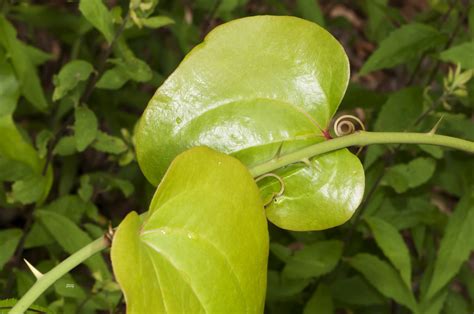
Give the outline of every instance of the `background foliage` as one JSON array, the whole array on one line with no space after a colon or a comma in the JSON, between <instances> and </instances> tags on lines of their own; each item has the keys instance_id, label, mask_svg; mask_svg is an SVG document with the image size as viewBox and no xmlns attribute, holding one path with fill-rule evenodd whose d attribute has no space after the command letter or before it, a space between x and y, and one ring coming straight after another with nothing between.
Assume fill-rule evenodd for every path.
<instances>
[{"instance_id":1,"label":"background foliage","mask_svg":"<svg viewBox=\"0 0 474 314\"><path fill-rule=\"evenodd\" d=\"M155 188L146 182L135 161L133 138L134 127L152 93L176 67L185 54L215 25L240 17L259 14L293 15L317 22L339 39L349 55L352 70L351 84L340 108L341 113L355 114L363 120L369 130L428 132L442 116L438 129L440 133L474 140L474 80L470 80L474 66L474 6L467 1L457 0L396 1L378 0L352 1L271 0L123 1L2 1L0 6L0 181L0 293L2 297L21 297L35 280L21 259L25 258L43 272L106 231L109 223L116 226L130 210L145 211ZM367 176L365 200L352 220L343 226L320 232L288 232L272 226L266 309L267 313L410 313L472 313L474 306L474 280L472 252L474 248L474 205L473 158L463 153L425 146L370 146L360 154ZM37 301L38 305L65 313L124 312L124 301L111 273L109 255L96 256L60 280Z\"/></svg>"}]
</instances>

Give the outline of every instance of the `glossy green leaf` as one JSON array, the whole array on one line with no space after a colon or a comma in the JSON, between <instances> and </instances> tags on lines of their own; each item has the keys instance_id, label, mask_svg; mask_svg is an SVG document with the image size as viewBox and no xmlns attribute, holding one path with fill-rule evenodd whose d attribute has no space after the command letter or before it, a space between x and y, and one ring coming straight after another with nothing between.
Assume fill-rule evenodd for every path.
<instances>
[{"instance_id":1,"label":"glossy green leaf","mask_svg":"<svg viewBox=\"0 0 474 314\"><path fill-rule=\"evenodd\" d=\"M306 314L334 314L334 306L332 298L330 289L326 285L321 283L316 290L309 300L306 304L303 313Z\"/></svg>"},{"instance_id":2,"label":"glossy green leaf","mask_svg":"<svg viewBox=\"0 0 474 314\"><path fill-rule=\"evenodd\" d=\"M71 219L61 214L52 211L44 210L36 210L35 214L41 223L54 238L57 242L67 253L72 254L88 244L93 241L92 240L89 235L78 227ZM110 274L103 258L99 255L95 255L86 260L85 264L90 268L92 272L100 272L104 278L110 278Z\"/></svg>"},{"instance_id":3,"label":"glossy green leaf","mask_svg":"<svg viewBox=\"0 0 474 314\"><path fill-rule=\"evenodd\" d=\"M365 253L361 253L349 259L349 264L358 271L380 292L387 297L394 299L397 302L406 306L413 311L416 312L417 305L414 297L411 291L403 281L397 271L385 261L381 260L375 256Z\"/></svg>"},{"instance_id":4,"label":"glossy green leaf","mask_svg":"<svg viewBox=\"0 0 474 314\"><path fill-rule=\"evenodd\" d=\"M361 201L364 191L364 172L358 158L345 149L333 153L315 157L310 161L311 167L301 163L274 172L284 178L284 194L276 197L266 207L267 217L272 223L283 228L297 231L320 230L330 228L346 222L353 214ZM263 199L267 199L280 190L280 184L276 179L268 178L260 183Z\"/></svg>"},{"instance_id":5,"label":"glossy green leaf","mask_svg":"<svg viewBox=\"0 0 474 314\"><path fill-rule=\"evenodd\" d=\"M455 64L460 64L463 69L474 69L474 42L470 41L453 47L440 53L440 59L444 61L451 62Z\"/></svg>"},{"instance_id":6,"label":"glossy green leaf","mask_svg":"<svg viewBox=\"0 0 474 314\"><path fill-rule=\"evenodd\" d=\"M91 64L83 60L73 60L62 67L58 75L54 77L54 82L56 87L53 93L53 102L60 99L67 95L67 93L74 89L81 81L87 80L90 75L94 70Z\"/></svg>"},{"instance_id":7,"label":"glossy green leaf","mask_svg":"<svg viewBox=\"0 0 474 314\"><path fill-rule=\"evenodd\" d=\"M374 235L377 244L399 272L400 272L401 276L407 287L411 287L411 264L409 251L402 237L396 228L388 222L376 217L368 217L366 220Z\"/></svg>"},{"instance_id":8,"label":"glossy green leaf","mask_svg":"<svg viewBox=\"0 0 474 314\"><path fill-rule=\"evenodd\" d=\"M16 38L17 34L15 29L3 15L0 15L0 46L3 46L11 59L12 65L18 78L18 81L21 82L20 87L22 93L27 100L35 106L38 110L45 111L48 106L36 69L24 48L24 44Z\"/></svg>"},{"instance_id":9,"label":"glossy green leaf","mask_svg":"<svg viewBox=\"0 0 474 314\"><path fill-rule=\"evenodd\" d=\"M113 39L114 35L114 29L112 17L104 3L100 0L80 0L79 5L79 9L83 15L94 27L100 31L109 43L111 43Z\"/></svg>"},{"instance_id":10,"label":"glossy green leaf","mask_svg":"<svg viewBox=\"0 0 474 314\"><path fill-rule=\"evenodd\" d=\"M427 298L431 297L452 279L459 270L464 262L469 258L470 254L474 249L474 222L474 193L471 185L471 191L466 194L457 205L446 227L444 236L441 241L437 258L435 263L434 272L427 293Z\"/></svg>"},{"instance_id":11,"label":"glossy green leaf","mask_svg":"<svg viewBox=\"0 0 474 314\"><path fill-rule=\"evenodd\" d=\"M289 258L283 270L283 275L288 278L292 279L318 277L331 271L337 264L341 256L343 245L341 241L332 240L328 241L323 241L313 244L305 246L303 249L296 251L294 255Z\"/></svg>"},{"instance_id":12,"label":"glossy green leaf","mask_svg":"<svg viewBox=\"0 0 474 314\"><path fill-rule=\"evenodd\" d=\"M81 152L94 141L98 133L98 121L93 111L88 108L83 106L80 106L75 109L75 120L74 127L76 147L77 151Z\"/></svg>"},{"instance_id":13,"label":"glossy green leaf","mask_svg":"<svg viewBox=\"0 0 474 314\"><path fill-rule=\"evenodd\" d=\"M22 235L22 229L15 229L5 229L0 231L0 272L4 266L13 255L19 242Z\"/></svg>"},{"instance_id":14,"label":"glossy green leaf","mask_svg":"<svg viewBox=\"0 0 474 314\"><path fill-rule=\"evenodd\" d=\"M258 189L246 168L236 159L200 146L180 155L174 160L155 194L147 214L143 220L134 212L130 213L118 227L112 246L112 263L116 277L124 293L129 313L145 313L152 309L156 313L262 313L263 309L266 283L266 270L268 254L268 234L266 220Z\"/></svg>"},{"instance_id":15,"label":"glossy green leaf","mask_svg":"<svg viewBox=\"0 0 474 314\"><path fill-rule=\"evenodd\" d=\"M142 170L149 181L157 185L169 164L176 155L190 147L204 145L236 157L249 167L271 160L279 153L284 154L324 140L322 130L327 128L345 92L349 75L349 67L347 57L341 45L325 30L313 23L294 17L272 16L257 16L235 20L217 27L205 38L204 42L193 49L175 71L156 92L143 115L135 136L138 161ZM288 168L279 173L285 179L285 193L280 202L273 203L269 209L269 219L280 227L295 230L323 229L335 226L348 220L362 199L364 184L363 172L359 160L343 150L314 160L311 167ZM322 198L325 205L319 206Z\"/></svg>"},{"instance_id":16,"label":"glossy green leaf","mask_svg":"<svg viewBox=\"0 0 474 314\"><path fill-rule=\"evenodd\" d=\"M423 24L417 23L413 23L402 26L394 31L380 43L378 48L369 58L360 70L360 74L363 75L376 70L393 67L411 60L423 52L439 45L444 42L445 36L433 27Z\"/></svg>"}]
</instances>

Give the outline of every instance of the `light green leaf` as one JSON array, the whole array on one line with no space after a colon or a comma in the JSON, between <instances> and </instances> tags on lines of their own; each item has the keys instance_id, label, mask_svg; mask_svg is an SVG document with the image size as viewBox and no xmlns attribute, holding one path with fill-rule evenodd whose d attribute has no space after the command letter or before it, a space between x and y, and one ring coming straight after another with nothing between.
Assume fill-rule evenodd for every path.
<instances>
[{"instance_id":1,"label":"light green leaf","mask_svg":"<svg viewBox=\"0 0 474 314\"><path fill-rule=\"evenodd\" d=\"M318 0L297 0L296 5L296 13L303 18L316 23L324 27L325 25L324 17L318 2Z\"/></svg>"},{"instance_id":2,"label":"light green leaf","mask_svg":"<svg viewBox=\"0 0 474 314\"><path fill-rule=\"evenodd\" d=\"M35 215L41 223L54 238L57 242L67 253L72 254L93 241L88 234L82 230L71 220L67 217L55 212L46 210L36 210ZM110 278L110 274L103 258L99 255L94 255L84 262L91 270L93 272L100 272L104 278Z\"/></svg>"},{"instance_id":3,"label":"light green leaf","mask_svg":"<svg viewBox=\"0 0 474 314\"><path fill-rule=\"evenodd\" d=\"M315 157L310 161L312 166L306 166L302 163L284 168L274 172L284 178L284 195L275 197L271 203L266 206L267 218L276 225L291 230L302 231L327 229L344 223L352 216L359 204L364 192L364 172L358 158L347 150L343 149L330 154ZM259 182L262 193L262 198L266 200L274 193L280 191L280 183L275 179L270 177Z\"/></svg>"},{"instance_id":4,"label":"light green leaf","mask_svg":"<svg viewBox=\"0 0 474 314\"><path fill-rule=\"evenodd\" d=\"M20 94L20 87L19 83L11 66L7 61L5 56L0 52L0 105L0 116L13 114L17 104Z\"/></svg>"},{"instance_id":5,"label":"light green leaf","mask_svg":"<svg viewBox=\"0 0 474 314\"><path fill-rule=\"evenodd\" d=\"M116 66L116 67L106 71L102 76L96 85L97 88L115 90L121 88L129 79L129 77L125 71L120 66Z\"/></svg>"},{"instance_id":6,"label":"light green leaf","mask_svg":"<svg viewBox=\"0 0 474 314\"><path fill-rule=\"evenodd\" d=\"M324 140L322 130L328 128L331 119L337 109L346 89L349 75L349 67L347 57L341 45L327 32L315 24L298 18L285 16L257 16L235 20L215 28L206 38L204 42L193 49L175 71L157 91L146 109L135 134L137 156L141 169L152 184L158 184L170 162L176 155L190 147L204 145L236 157L249 167L271 160L279 153L285 154ZM346 222L358 206L362 198L364 186L363 170L359 160L345 150L313 159L311 168L300 165L291 166L278 172L285 182L285 192L283 197L269 207L269 218L280 227L295 230L311 230L328 228ZM263 184L264 189L273 184L267 179ZM296 184L302 184L296 190Z\"/></svg>"},{"instance_id":7,"label":"light green leaf","mask_svg":"<svg viewBox=\"0 0 474 314\"><path fill-rule=\"evenodd\" d=\"M10 182L19 180L25 178L34 174L34 170L27 164L23 162L15 160L5 158L0 155L0 181L8 181Z\"/></svg>"},{"instance_id":8,"label":"light green leaf","mask_svg":"<svg viewBox=\"0 0 474 314\"><path fill-rule=\"evenodd\" d=\"M22 235L22 229L17 229L11 228L13 229L5 229L0 231L0 272L4 266L13 255L16 249Z\"/></svg>"},{"instance_id":9,"label":"light green leaf","mask_svg":"<svg viewBox=\"0 0 474 314\"><path fill-rule=\"evenodd\" d=\"M12 185L12 191L10 196L13 201L17 201L23 204L28 204L33 203L39 201L44 197L45 193L45 187L47 183L47 178L40 175L32 175L17 181Z\"/></svg>"},{"instance_id":10,"label":"light green leaf","mask_svg":"<svg viewBox=\"0 0 474 314\"><path fill-rule=\"evenodd\" d=\"M114 154L119 154L124 152L127 150L127 146L123 140L119 138L100 131L97 133L97 137L93 144L93 148L99 151Z\"/></svg>"},{"instance_id":11,"label":"light green leaf","mask_svg":"<svg viewBox=\"0 0 474 314\"><path fill-rule=\"evenodd\" d=\"M57 74L54 78L55 89L53 93L53 101L57 101L65 96L72 90L81 82L87 80L90 75L94 70L92 66L89 62L82 60L73 60L62 67L58 75Z\"/></svg>"},{"instance_id":12,"label":"light green leaf","mask_svg":"<svg viewBox=\"0 0 474 314\"><path fill-rule=\"evenodd\" d=\"M421 185L429 180L432 176L435 170L436 166L435 160L431 158L419 157L406 164L399 164L389 168L383 180L384 183L394 188L397 193L402 193L410 189Z\"/></svg>"},{"instance_id":13,"label":"light green leaf","mask_svg":"<svg viewBox=\"0 0 474 314\"><path fill-rule=\"evenodd\" d=\"M80 0L79 9L83 15L94 27L100 31L110 44L113 40L114 36L114 29L112 16L109 12L107 8L101 0Z\"/></svg>"},{"instance_id":14,"label":"light green leaf","mask_svg":"<svg viewBox=\"0 0 474 314\"><path fill-rule=\"evenodd\" d=\"M435 47L444 42L445 36L436 29L424 24L412 23L403 26L390 33L390 35L382 41L377 49L369 58L360 70L360 74L363 75L376 70L393 67L411 60L423 52Z\"/></svg>"},{"instance_id":15,"label":"light green leaf","mask_svg":"<svg viewBox=\"0 0 474 314\"><path fill-rule=\"evenodd\" d=\"M460 201L456 207L446 227L444 235L441 241L440 246L434 268L434 272L427 293L427 299L434 295L454 277L461 267L464 262L468 259L470 254L474 249L474 222L474 191L471 185L471 191L466 194Z\"/></svg>"},{"instance_id":16,"label":"light green leaf","mask_svg":"<svg viewBox=\"0 0 474 314\"><path fill-rule=\"evenodd\" d=\"M0 141L0 159L4 161L14 162L19 172L15 174L11 173L12 169L2 175L10 176L10 179L21 179L26 181L16 183L16 195L20 197L21 201L28 202L32 199L36 198L36 195L28 195L28 193L22 193L25 187L29 186L37 192L40 189L26 183L34 178L33 177L41 176L44 168L44 160L39 158L34 148L18 129L15 124L11 115L0 115L0 133L2 137ZM37 199L40 204L47 196L53 181L51 167L49 167L42 182L42 187L43 194ZM32 171L27 180L26 175L27 171L26 167L30 167Z\"/></svg>"},{"instance_id":17,"label":"light green leaf","mask_svg":"<svg viewBox=\"0 0 474 314\"><path fill-rule=\"evenodd\" d=\"M334 314L334 306L333 301L331 296L331 292L326 285L321 283L315 292L306 304L304 310L303 314Z\"/></svg>"},{"instance_id":18,"label":"light green leaf","mask_svg":"<svg viewBox=\"0 0 474 314\"><path fill-rule=\"evenodd\" d=\"M474 42L470 41L453 47L440 53L440 59L447 62L451 62L455 64L460 64L463 69L474 69Z\"/></svg>"},{"instance_id":19,"label":"light green leaf","mask_svg":"<svg viewBox=\"0 0 474 314\"><path fill-rule=\"evenodd\" d=\"M385 255L392 263L399 272L407 287L411 288L411 267L410 254L406 245L402 237L396 228L388 222L376 217L368 217L366 220L374 235L376 243L381 249Z\"/></svg>"},{"instance_id":20,"label":"light green leaf","mask_svg":"<svg viewBox=\"0 0 474 314\"><path fill-rule=\"evenodd\" d=\"M257 187L248 171L238 160L206 148L201 147L192 149L178 156L172 163L154 196L147 214L142 221L136 212L130 213L118 227L112 246L111 256L115 275L124 293L129 313L146 313L152 308L154 312L171 313L196 313L200 312L215 313L262 313L264 304L268 250L268 238L267 223Z\"/></svg>"},{"instance_id":21,"label":"light green leaf","mask_svg":"<svg viewBox=\"0 0 474 314\"><path fill-rule=\"evenodd\" d=\"M349 264L362 274L375 288L388 298L392 298L399 303L404 305L413 311L416 312L417 305L414 297L410 289L405 284L396 270L386 262L372 255L365 253L360 253L349 259Z\"/></svg>"},{"instance_id":22,"label":"light green leaf","mask_svg":"<svg viewBox=\"0 0 474 314\"><path fill-rule=\"evenodd\" d=\"M20 87L22 93L28 101L34 105L38 110L45 111L48 107L41 84L34 65L30 59L27 52L24 48L24 44L16 38L17 34L15 29L2 14L0 17L0 46L4 47L8 55L11 59L12 64L19 82L21 82Z\"/></svg>"},{"instance_id":23,"label":"light green leaf","mask_svg":"<svg viewBox=\"0 0 474 314\"><path fill-rule=\"evenodd\" d=\"M63 136L58 142L53 150L53 153L62 156L68 156L73 154L76 153L76 140L74 136Z\"/></svg>"},{"instance_id":24,"label":"light green leaf","mask_svg":"<svg viewBox=\"0 0 474 314\"><path fill-rule=\"evenodd\" d=\"M147 19L142 19L141 22L144 26L150 28L155 29L172 24L174 24L174 20L168 17L164 16L153 16L155 17L145 18Z\"/></svg>"},{"instance_id":25,"label":"light green leaf","mask_svg":"<svg viewBox=\"0 0 474 314\"><path fill-rule=\"evenodd\" d=\"M97 136L98 132L98 121L93 111L83 106L78 106L75 110L74 136L75 140L76 146L77 151L81 152L94 141Z\"/></svg>"},{"instance_id":26,"label":"light green leaf","mask_svg":"<svg viewBox=\"0 0 474 314\"><path fill-rule=\"evenodd\" d=\"M296 251L294 255L289 258L283 270L283 275L288 278L292 279L318 277L331 271L337 264L342 254L343 243L340 241L331 240L327 241L323 241L313 244L305 246L302 250Z\"/></svg>"},{"instance_id":27,"label":"light green leaf","mask_svg":"<svg viewBox=\"0 0 474 314\"><path fill-rule=\"evenodd\" d=\"M114 64L124 73L131 79L138 82L146 82L152 79L153 74L151 69L146 62L136 57L132 50L128 46L124 38L120 38L117 43L115 47L114 52L119 58L115 59L111 59L110 62Z\"/></svg>"}]
</instances>

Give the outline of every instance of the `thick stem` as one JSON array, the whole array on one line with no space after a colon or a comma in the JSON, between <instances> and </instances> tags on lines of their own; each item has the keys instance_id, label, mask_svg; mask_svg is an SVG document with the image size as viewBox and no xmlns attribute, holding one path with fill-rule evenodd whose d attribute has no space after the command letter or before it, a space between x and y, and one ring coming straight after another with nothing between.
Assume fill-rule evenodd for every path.
<instances>
[{"instance_id":1,"label":"thick stem","mask_svg":"<svg viewBox=\"0 0 474 314\"><path fill-rule=\"evenodd\" d=\"M427 133L382 132L370 132L360 131L353 134L325 141L279 157L248 169L254 177L273 171L284 166L304 160L318 155L353 146L363 146L371 144L402 144L406 143L435 145L462 150L470 153L474 153L474 142L446 136ZM50 286L57 280L72 269L96 253L108 247L110 243L106 238L101 237L83 248L69 257L39 279L21 299L15 306L10 313L22 313Z\"/></svg>"},{"instance_id":2,"label":"thick stem","mask_svg":"<svg viewBox=\"0 0 474 314\"><path fill-rule=\"evenodd\" d=\"M105 237L101 237L81 249L63 261L51 270L38 279L36 282L11 310L9 314L17 314L24 313L43 292L65 274L90 257L108 247L110 243Z\"/></svg>"},{"instance_id":3,"label":"thick stem","mask_svg":"<svg viewBox=\"0 0 474 314\"><path fill-rule=\"evenodd\" d=\"M363 146L371 144L406 144L404 143L434 145L447 147L465 151L470 153L474 153L474 143L469 141L456 138L428 133L389 132L370 132L360 131L355 133L315 144L292 153L287 154L250 168L249 170L254 177L270 172L290 164L295 163L314 156L319 155L344 148L354 146Z\"/></svg>"}]
</instances>

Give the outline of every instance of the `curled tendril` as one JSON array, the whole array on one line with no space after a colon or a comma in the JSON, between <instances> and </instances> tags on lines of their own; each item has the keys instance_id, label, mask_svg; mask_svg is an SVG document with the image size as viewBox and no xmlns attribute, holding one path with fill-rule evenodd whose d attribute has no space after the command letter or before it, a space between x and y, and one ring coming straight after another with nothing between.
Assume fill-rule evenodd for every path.
<instances>
[{"instance_id":1,"label":"curled tendril","mask_svg":"<svg viewBox=\"0 0 474 314\"><path fill-rule=\"evenodd\" d=\"M265 174L256 178L255 181L258 182L263 179L268 177L272 177L278 180L280 184L280 191L278 192L273 192L271 197L269 201L267 201L264 205L265 207L271 203L274 199L283 195L285 190L285 185L283 179L279 176L273 173L269 173Z\"/></svg>"},{"instance_id":2,"label":"curled tendril","mask_svg":"<svg viewBox=\"0 0 474 314\"><path fill-rule=\"evenodd\" d=\"M360 129L365 131L366 130L364 125L362 121L357 117L352 115L341 115L334 123L334 133L335 133L337 137L348 135L353 133L357 131L357 130L356 123ZM358 155L361 151L363 147L360 147L356 154Z\"/></svg>"}]
</instances>

